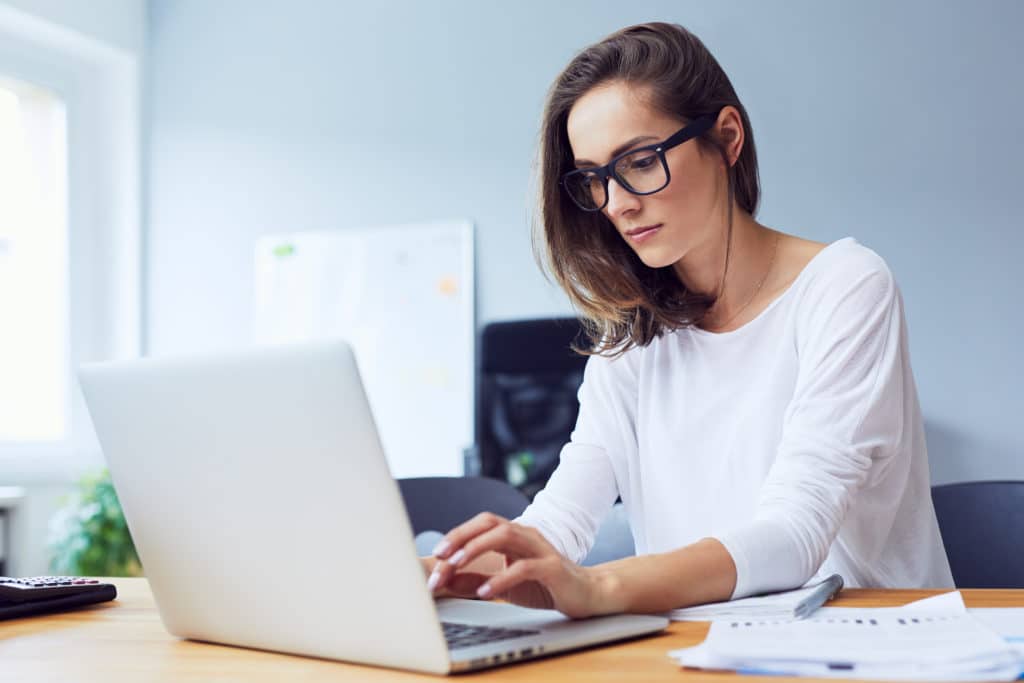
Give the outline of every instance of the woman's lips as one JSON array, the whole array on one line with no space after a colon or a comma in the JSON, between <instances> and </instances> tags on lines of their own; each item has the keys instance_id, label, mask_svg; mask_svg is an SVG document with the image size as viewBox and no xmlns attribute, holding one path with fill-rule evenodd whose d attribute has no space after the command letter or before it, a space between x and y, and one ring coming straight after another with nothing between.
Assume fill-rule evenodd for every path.
<instances>
[{"instance_id":1,"label":"woman's lips","mask_svg":"<svg viewBox=\"0 0 1024 683\"><path fill-rule=\"evenodd\" d=\"M626 235L631 240L637 243L643 242L652 237L657 233L662 226L662 224L651 225L627 231Z\"/></svg>"}]
</instances>

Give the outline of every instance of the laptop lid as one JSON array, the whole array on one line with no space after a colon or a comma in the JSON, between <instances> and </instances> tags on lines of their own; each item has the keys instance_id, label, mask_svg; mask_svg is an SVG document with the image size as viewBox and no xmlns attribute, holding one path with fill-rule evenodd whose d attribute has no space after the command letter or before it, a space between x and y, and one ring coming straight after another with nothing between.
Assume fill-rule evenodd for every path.
<instances>
[{"instance_id":1,"label":"laptop lid","mask_svg":"<svg viewBox=\"0 0 1024 683\"><path fill-rule=\"evenodd\" d=\"M411 530L397 486L390 476L351 350L342 342L318 342L182 358L146 359L85 366L79 371L83 391L128 523L166 629L179 637L438 673L449 671L448 649L414 548Z\"/></svg>"},{"instance_id":2,"label":"laptop lid","mask_svg":"<svg viewBox=\"0 0 1024 683\"><path fill-rule=\"evenodd\" d=\"M556 612L478 601L445 600L436 605L429 592L398 487L389 472L351 349L341 340L287 345L187 357L126 361L85 366L79 371L82 387L132 534L164 624L171 633L186 638L436 673L474 669L659 631L669 623L659 616L619 615L575 622ZM464 625L512 628L523 636L449 650L439 619Z\"/></svg>"}]
</instances>

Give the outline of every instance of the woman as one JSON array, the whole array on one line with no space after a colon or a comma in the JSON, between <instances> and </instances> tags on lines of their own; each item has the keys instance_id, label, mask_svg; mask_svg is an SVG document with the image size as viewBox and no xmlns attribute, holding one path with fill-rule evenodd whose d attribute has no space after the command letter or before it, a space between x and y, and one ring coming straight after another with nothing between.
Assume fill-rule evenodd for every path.
<instances>
[{"instance_id":1,"label":"woman","mask_svg":"<svg viewBox=\"0 0 1024 683\"><path fill-rule=\"evenodd\" d=\"M922 420L909 360L901 297L885 261L850 237L826 246L777 231L755 221L759 190L756 154L749 120L725 73L699 40L680 26L657 23L626 28L580 53L554 82L547 101L541 141L542 240L551 271L587 321L596 342L585 373L578 424L548 485L519 519L510 521L485 513L450 531L426 563L435 593L503 598L524 605L554 608L574 617L620 612L649 612L797 587L818 574L840 573L851 586L953 586L932 506ZM592 543L600 522L618 496L624 501L639 555L586 569L577 565Z\"/></svg>"}]
</instances>

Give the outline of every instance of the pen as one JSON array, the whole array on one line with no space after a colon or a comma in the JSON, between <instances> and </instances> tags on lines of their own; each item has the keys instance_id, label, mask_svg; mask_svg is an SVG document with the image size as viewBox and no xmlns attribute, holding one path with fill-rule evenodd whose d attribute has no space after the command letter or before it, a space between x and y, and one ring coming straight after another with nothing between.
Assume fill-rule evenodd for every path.
<instances>
[{"instance_id":1,"label":"pen","mask_svg":"<svg viewBox=\"0 0 1024 683\"><path fill-rule=\"evenodd\" d=\"M815 589L805 598L798 603L794 609L794 617L797 619L803 619L809 616L830 599L834 597L839 593L843 586L843 580L841 576L837 574L833 574L817 585Z\"/></svg>"}]
</instances>

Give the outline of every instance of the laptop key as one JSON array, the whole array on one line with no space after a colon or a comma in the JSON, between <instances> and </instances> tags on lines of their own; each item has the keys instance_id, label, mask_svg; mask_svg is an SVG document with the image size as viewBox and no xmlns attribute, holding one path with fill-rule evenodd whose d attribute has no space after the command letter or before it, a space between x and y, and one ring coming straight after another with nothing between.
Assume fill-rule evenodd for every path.
<instances>
[{"instance_id":1,"label":"laptop key","mask_svg":"<svg viewBox=\"0 0 1024 683\"><path fill-rule=\"evenodd\" d=\"M449 649L457 649L532 635L537 635L541 631L521 629L497 628L449 622L441 622Z\"/></svg>"}]
</instances>

